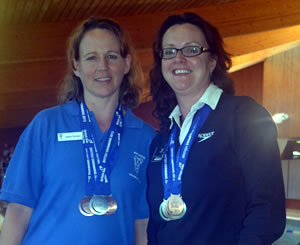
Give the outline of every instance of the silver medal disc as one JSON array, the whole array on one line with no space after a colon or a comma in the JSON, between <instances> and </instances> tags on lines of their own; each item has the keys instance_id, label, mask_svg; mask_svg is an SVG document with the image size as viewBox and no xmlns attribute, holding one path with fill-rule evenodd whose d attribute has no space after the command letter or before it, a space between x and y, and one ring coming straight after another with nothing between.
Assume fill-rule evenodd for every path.
<instances>
[{"instance_id":1,"label":"silver medal disc","mask_svg":"<svg viewBox=\"0 0 300 245\"><path fill-rule=\"evenodd\" d=\"M161 218L166 221L171 221L171 220L167 215L166 210L166 206L167 200L164 199L162 203L160 204L159 211Z\"/></svg>"},{"instance_id":2,"label":"silver medal disc","mask_svg":"<svg viewBox=\"0 0 300 245\"><path fill-rule=\"evenodd\" d=\"M103 215L107 213L109 209L108 201L104 196L100 195L94 195L89 202L89 207L92 213L96 215Z\"/></svg>"}]
</instances>

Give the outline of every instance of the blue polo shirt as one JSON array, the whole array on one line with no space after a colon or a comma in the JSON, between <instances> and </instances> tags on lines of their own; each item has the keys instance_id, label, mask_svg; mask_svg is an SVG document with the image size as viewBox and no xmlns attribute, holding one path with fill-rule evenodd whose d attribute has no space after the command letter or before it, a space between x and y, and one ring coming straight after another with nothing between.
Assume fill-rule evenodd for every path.
<instances>
[{"instance_id":1,"label":"blue polo shirt","mask_svg":"<svg viewBox=\"0 0 300 245\"><path fill-rule=\"evenodd\" d=\"M116 199L118 206L117 212L109 216L95 216L87 217L82 215L78 209L79 201L85 196L87 173L82 144L82 140L58 141L58 134L81 131L79 116L79 106L77 102L73 101L66 104L47 109L38 113L22 134L20 138L6 173L1 192L0 199L9 202L19 203L30 207L34 209L23 244L37 245L44 244L81 244L93 245L134 244L134 220L148 218L148 208L145 197L146 181L145 173L148 161L149 146L155 133L151 126L140 120L128 109L124 118L124 128L116 162L111 174L111 188L112 196ZM92 120L97 143L101 147L105 136L99 128L94 115Z\"/></svg>"}]
</instances>

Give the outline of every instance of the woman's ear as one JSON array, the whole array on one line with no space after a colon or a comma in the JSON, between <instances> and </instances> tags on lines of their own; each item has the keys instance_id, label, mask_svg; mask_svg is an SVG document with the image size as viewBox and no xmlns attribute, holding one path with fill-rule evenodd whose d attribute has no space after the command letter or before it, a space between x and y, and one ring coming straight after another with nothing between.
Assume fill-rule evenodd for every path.
<instances>
[{"instance_id":1,"label":"woman's ear","mask_svg":"<svg viewBox=\"0 0 300 245\"><path fill-rule=\"evenodd\" d=\"M217 57L213 56L210 57L210 62L209 67L210 73L214 73L213 72L216 67L217 61Z\"/></svg>"},{"instance_id":2,"label":"woman's ear","mask_svg":"<svg viewBox=\"0 0 300 245\"><path fill-rule=\"evenodd\" d=\"M78 77L80 77L79 68L79 62L77 61L73 58L72 60L73 66L72 64L74 74Z\"/></svg>"}]
</instances>

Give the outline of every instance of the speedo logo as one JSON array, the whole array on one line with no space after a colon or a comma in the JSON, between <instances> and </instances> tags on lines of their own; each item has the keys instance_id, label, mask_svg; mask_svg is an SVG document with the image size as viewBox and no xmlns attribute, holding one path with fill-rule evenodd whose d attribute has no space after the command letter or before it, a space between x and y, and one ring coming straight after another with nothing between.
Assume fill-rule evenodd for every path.
<instances>
[{"instance_id":1,"label":"speedo logo","mask_svg":"<svg viewBox=\"0 0 300 245\"><path fill-rule=\"evenodd\" d=\"M206 133L199 133L198 136L198 143L199 143L208 139L214 135L214 131Z\"/></svg>"}]
</instances>

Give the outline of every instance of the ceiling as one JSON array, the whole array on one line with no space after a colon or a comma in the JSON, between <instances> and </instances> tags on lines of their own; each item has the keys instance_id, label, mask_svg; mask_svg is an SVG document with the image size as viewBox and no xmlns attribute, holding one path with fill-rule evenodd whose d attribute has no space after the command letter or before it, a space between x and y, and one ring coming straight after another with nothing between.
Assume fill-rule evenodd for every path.
<instances>
[{"instance_id":1,"label":"ceiling","mask_svg":"<svg viewBox=\"0 0 300 245\"><path fill-rule=\"evenodd\" d=\"M128 32L136 51L146 78L152 64L152 56L151 51L152 41L158 26L169 14L177 14L189 11L197 13L217 27L224 39L227 51L232 54L233 64L231 72L239 70L262 61L278 53L300 46L300 0L155 0L0 0L0 28L1 32L0 43L0 128L21 127L27 125L38 111L56 104L57 87L63 78L65 70L65 51L66 41L72 29L80 22L91 16L98 16L112 18L120 23L123 28ZM144 84L144 101L146 100L147 84Z\"/></svg>"},{"instance_id":2,"label":"ceiling","mask_svg":"<svg viewBox=\"0 0 300 245\"><path fill-rule=\"evenodd\" d=\"M0 7L0 23L5 24L19 24L42 23L70 21L80 21L87 18L92 15L97 16L112 17L137 15L152 14L162 12L194 8L200 8L204 6L215 5L237 1L237 0L185 0L1 0Z\"/></svg>"}]
</instances>

